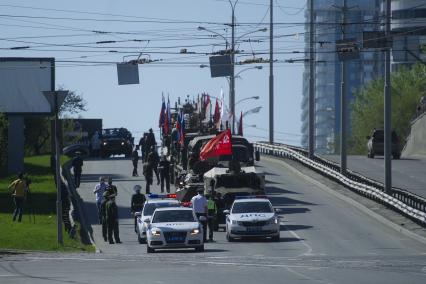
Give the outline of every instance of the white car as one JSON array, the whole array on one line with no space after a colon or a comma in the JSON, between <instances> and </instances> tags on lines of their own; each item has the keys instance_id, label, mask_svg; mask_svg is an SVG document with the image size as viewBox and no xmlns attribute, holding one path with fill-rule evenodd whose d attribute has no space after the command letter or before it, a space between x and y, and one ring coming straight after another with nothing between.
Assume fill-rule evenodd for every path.
<instances>
[{"instance_id":1,"label":"white car","mask_svg":"<svg viewBox=\"0 0 426 284\"><path fill-rule=\"evenodd\" d=\"M181 208L159 208L155 210L149 223L147 230L147 253L151 253L158 249L181 248L195 248L196 251L204 251L203 233L202 226L198 221L192 208L179 207Z\"/></svg>"},{"instance_id":2,"label":"white car","mask_svg":"<svg viewBox=\"0 0 426 284\"><path fill-rule=\"evenodd\" d=\"M136 232L137 234L138 241L141 245L146 242L146 230L149 223L145 221L150 219L153 213L157 208L170 207L179 207L180 203L178 200L174 199L165 198L161 196L159 197L152 195L147 196L149 199L145 202L143 207L142 212L136 212L137 220Z\"/></svg>"},{"instance_id":3,"label":"white car","mask_svg":"<svg viewBox=\"0 0 426 284\"><path fill-rule=\"evenodd\" d=\"M237 198L234 202L230 210L224 210L226 217L226 237L228 241L232 241L236 238L253 237L271 237L273 241L280 241L280 220L272 206L271 202L266 198L247 198L239 199Z\"/></svg>"}]
</instances>

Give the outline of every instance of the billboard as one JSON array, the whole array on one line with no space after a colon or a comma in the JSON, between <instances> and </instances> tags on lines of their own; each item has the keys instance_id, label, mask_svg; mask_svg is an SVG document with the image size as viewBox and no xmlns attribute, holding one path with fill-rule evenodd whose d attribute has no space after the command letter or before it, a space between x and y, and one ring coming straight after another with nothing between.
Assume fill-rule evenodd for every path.
<instances>
[{"instance_id":1,"label":"billboard","mask_svg":"<svg viewBox=\"0 0 426 284\"><path fill-rule=\"evenodd\" d=\"M55 86L54 78L55 66L54 58L0 58L0 112L11 114L51 114L50 104L44 96L42 91L53 91Z\"/></svg>"}]
</instances>

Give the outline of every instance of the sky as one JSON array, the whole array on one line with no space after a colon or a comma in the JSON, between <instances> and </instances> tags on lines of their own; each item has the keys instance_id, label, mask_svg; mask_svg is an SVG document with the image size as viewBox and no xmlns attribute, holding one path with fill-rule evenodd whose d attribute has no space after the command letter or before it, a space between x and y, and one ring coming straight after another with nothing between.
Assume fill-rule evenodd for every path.
<instances>
[{"instance_id":1,"label":"sky","mask_svg":"<svg viewBox=\"0 0 426 284\"><path fill-rule=\"evenodd\" d=\"M231 6L228 0L133 0L121 1L99 0L94 1L80 0L67 1L49 0L1 0L0 5L0 57L54 57L56 62L56 87L74 91L83 97L87 104L87 111L79 114L80 118L103 118L103 127L127 127L137 139L151 127L158 132L158 121L162 95L169 96L172 104L180 97L183 101L188 95L191 100L203 92L219 98L222 88L228 103L229 85L226 78L211 78L209 68L199 68L209 64L208 56L213 52L225 49L225 39L231 42ZM274 64L274 105L275 141L295 145L300 145L301 110L303 63L285 63L289 59L299 59L304 57L304 15L307 4L302 0L274 0L274 59L278 60ZM262 105L260 113L247 115L244 119L244 134L252 141L268 140L269 96L269 64L236 65L236 101L258 95L260 100L246 100L236 105L236 114ZM240 53L236 55L236 62L254 58L269 59L269 0L239 0L235 6L236 28L236 48ZM140 85L118 85L116 63L137 59L138 57L152 59L152 63L139 65ZM181 49L186 49L188 54L180 54ZM257 30L267 27L267 33ZM261 70L252 67L263 65ZM26 49L12 49L26 46ZM200 25L207 30L199 30Z\"/></svg>"}]
</instances>

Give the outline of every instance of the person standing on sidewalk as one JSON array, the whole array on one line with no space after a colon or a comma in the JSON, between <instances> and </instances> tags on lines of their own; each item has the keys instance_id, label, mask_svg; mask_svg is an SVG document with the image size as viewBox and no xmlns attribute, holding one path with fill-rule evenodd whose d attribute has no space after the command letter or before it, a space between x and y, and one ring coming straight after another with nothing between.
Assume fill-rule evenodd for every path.
<instances>
[{"instance_id":1,"label":"person standing on sidewalk","mask_svg":"<svg viewBox=\"0 0 426 284\"><path fill-rule=\"evenodd\" d=\"M8 187L11 192L15 205L15 209L13 215L13 222L17 221L16 220L16 217L18 217L18 222L21 222L24 208L25 199L29 191L27 183L24 177L22 172L18 173L17 179L12 182Z\"/></svg>"},{"instance_id":2,"label":"person standing on sidewalk","mask_svg":"<svg viewBox=\"0 0 426 284\"><path fill-rule=\"evenodd\" d=\"M111 195L109 195L109 199L107 203L106 204L106 216L107 226L108 240L110 244L114 244L115 239L115 243L121 243L119 236L118 212L118 208L115 202L115 196ZM113 241L113 237L114 235L114 240Z\"/></svg>"},{"instance_id":3,"label":"person standing on sidewalk","mask_svg":"<svg viewBox=\"0 0 426 284\"><path fill-rule=\"evenodd\" d=\"M98 217L99 224L102 224L102 219L101 208L101 204L103 200L104 193L106 190L106 185L103 177L101 177L99 178L99 182L95 187L95 188L93 192L95 194L96 202Z\"/></svg>"},{"instance_id":4,"label":"person standing on sidewalk","mask_svg":"<svg viewBox=\"0 0 426 284\"><path fill-rule=\"evenodd\" d=\"M106 205L109 199L109 196L107 191L106 190L103 194L103 200L101 204L101 208L102 224L102 235L105 242L109 241L108 240L107 236L107 222L106 209Z\"/></svg>"},{"instance_id":5,"label":"person standing on sidewalk","mask_svg":"<svg viewBox=\"0 0 426 284\"><path fill-rule=\"evenodd\" d=\"M75 187L77 188L80 186L81 176L82 172L83 160L80 153L78 151L76 154L76 157L73 158L72 163L73 170L75 183Z\"/></svg>"}]
</instances>

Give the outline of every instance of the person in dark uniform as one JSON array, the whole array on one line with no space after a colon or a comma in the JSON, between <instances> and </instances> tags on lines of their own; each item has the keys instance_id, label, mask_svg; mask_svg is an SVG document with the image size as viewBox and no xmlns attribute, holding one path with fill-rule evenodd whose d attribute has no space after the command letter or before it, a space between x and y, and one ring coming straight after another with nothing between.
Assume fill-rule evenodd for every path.
<instances>
[{"instance_id":1,"label":"person in dark uniform","mask_svg":"<svg viewBox=\"0 0 426 284\"><path fill-rule=\"evenodd\" d=\"M115 239L115 243L121 243L119 236L118 212L118 208L115 202L115 196L111 195L110 195L108 200L106 204L106 216L107 226L108 240L110 244L114 244ZM114 235L114 240L113 241L113 237Z\"/></svg>"},{"instance_id":2,"label":"person in dark uniform","mask_svg":"<svg viewBox=\"0 0 426 284\"><path fill-rule=\"evenodd\" d=\"M153 168L151 163L148 162L144 164L143 169L143 173L145 177L146 185L146 194L150 194L150 185L152 185L153 181Z\"/></svg>"},{"instance_id":3,"label":"person in dark uniform","mask_svg":"<svg viewBox=\"0 0 426 284\"><path fill-rule=\"evenodd\" d=\"M156 176L157 180L157 185L160 184L160 180L158 171L159 157L158 153L155 148L155 146L153 146L148 156L148 164L150 164L152 169L154 172Z\"/></svg>"},{"instance_id":4,"label":"person in dark uniform","mask_svg":"<svg viewBox=\"0 0 426 284\"><path fill-rule=\"evenodd\" d=\"M73 158L72 163L73 170L74 174L75 187L78 188L80 185L81 176L82 172L83 160L80 153L78 151L76 157Z\"/></svg>"},{"instance_id":5,"label":"person in dark uniform","mask_svg":"<svg viewBox=\"0 0 426 284\"><path fill-rule=\"evenodd\" d=\"M165 155L163 155L159 163L158 168L160 173L161 187L161 191L163 194L164 190L164 181L166 184L166 189L167 193L170 193L170 163L167 159Z\"/></svg>"},{"instance_id":6,"label":"person in dark uniform","mask_svg":"<svg viewBox=\"0 0 426 284\"><path fill-rule=\"evenodd\" d=\"M156 145L156 142L154 134L152 128L150 128L149 131L148 135L147 133L146 142L145 140L146 145L145 145L149 152L153 147L157 146Z\"/></svg>"},{"instance_id":7,"label":"person in dark uniform","mask_svg":"<svg viewBox=\"0 0 426 284\"><path fill-rule=\"evenodd\" d=\"M108 183L107 187L106 191L107 190L109 195L112 196L116 197L118 193L117 187L116 186L112 184L112 178L110 177L108 177Z\"/></svg>"},{"instance_id":8,"label":"person in dark uniform","mask_svg":"<svg viewBox=\"0 0 426 284\"><path fill-rule=\"evenodd\" d=\"M132 153L132 157L133 169L132 176L137 178L138 174L137 170L139 158L138 152L139 146L136 146L133 152Z\"/></svg>"},{"instance_id":9,"label":"person in dark uniform","mask_svg":"<svg viewBox=\"0 0 426 284\"><path fill-rule=\"evenodd\" d=\"M132 195L131 200L131 213L134 217L134 228L135 232L137 232L136 230L137 218L135 215L136 212L141 212L143 208L144 204L146 200L145 196L142 194L141 193L141 186L139 185L135 185L134 188L135 194Z\"/></svg>"},{"instance_id":10,"label":"person in dark uniform","mask_svg":"<svg viewBox=\"0 0 426 284\"><path fill-rule=\"evenodd\" d=\"M108 240L107 229L107 224L106 209L106 205L109 199L109 196L107 191L106 190L103 194L103 200L101 203L100 210L101 214L102 226L102 235L105 242L109 241Z\"/></svg>"}]
</instances>

